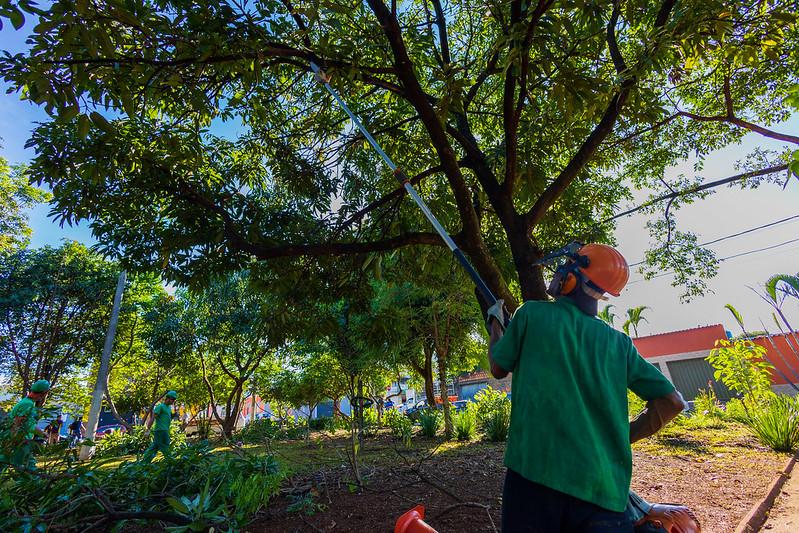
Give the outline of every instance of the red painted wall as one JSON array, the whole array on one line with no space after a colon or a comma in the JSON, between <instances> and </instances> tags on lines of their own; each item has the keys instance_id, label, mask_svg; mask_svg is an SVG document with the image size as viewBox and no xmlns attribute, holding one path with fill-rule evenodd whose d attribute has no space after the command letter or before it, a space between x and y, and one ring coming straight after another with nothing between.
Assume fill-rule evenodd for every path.
<instances>
[{"instance_id":1,"label":"red painted wall","mask_svg":"<svg viewBox=\"0 0 799 533\"><path fill-rule=\"evenodd\" d=\"M632 340L641 355L647 358L665 355L693 352L703 350L714 349L716 340L727 338L726 331L721 324L708 326L637 338Z\"/></svg>"},{"instance_id":2,"label":"red painted wall","mask_svg":"<svg viewBox=\"0 0 799 533\"><path fill-rule=\"evenodd\" d=\"M770 339L774 342L773 346L767 337L758 337L752 340L766 349L770 361L786 375L796 383L799 381L795 375L799 375L799 359L795 353L799 353L799 333L796 333L796 340L790 335L775 335ZM776 384L787 384L786 380L778 373L774 372L771 380ZM777 349L773 348L775 344Z\"/></svg>"}]
</instances>

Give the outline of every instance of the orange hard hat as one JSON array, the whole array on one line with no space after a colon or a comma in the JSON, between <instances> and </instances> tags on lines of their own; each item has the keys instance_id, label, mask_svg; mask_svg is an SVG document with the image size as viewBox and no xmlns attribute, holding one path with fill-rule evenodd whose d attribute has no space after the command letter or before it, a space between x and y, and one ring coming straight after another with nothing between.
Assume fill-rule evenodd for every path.
<instances>
[{"instance_id":1,"label":"orange hard hat","mask_svg":"<svg viewBox=\"0 0 799 533\"><path fill-rule=\"evenodd\" d=\"M577 268L593 285L605 292L618 297L629 279L629 267L624 257L614 248L608 245L592 243L581 246L577 253L580 257L577 262L581 265Z\"/></svg>"}]
</instances>

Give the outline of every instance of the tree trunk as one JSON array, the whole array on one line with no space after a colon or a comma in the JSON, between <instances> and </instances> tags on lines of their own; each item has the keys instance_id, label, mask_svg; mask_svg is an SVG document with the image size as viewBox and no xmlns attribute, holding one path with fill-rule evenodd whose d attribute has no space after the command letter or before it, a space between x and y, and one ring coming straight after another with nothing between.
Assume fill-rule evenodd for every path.
<instances>
[{"instance_id":1,"label":"tree trunk","mask_svg":"<svg viewBox=\"0 0 799 533\"><path fill-rule=\"evenodd\" d=\"M426 346L424 348L425 360L423 377L425 386L425 390L428 406L435 408L435 402L434 381L432 359L433 349Z\"/></svg>"},{"instance_id":2,"label":"tree trunk","mask_svg":"<svg viewBox=\"0 0 799 533\"><path fill-rule=\"evenodd\" d=\"M364 434L364 415L363 392L363 382L360 376L357 379L357 392L358 398L357 403L357 411L358 437L358 441L359 447L363 448Z\"/></svg>"},{"instance_id":3,"label":"tree trunk","mask_svg":"<svg viewBox=\"0 0 799 533\"><path fill-rule=\"evenodd\" d=\"M448 398L447 378L446 367L446 356L444 355L437 354L439 380L439 384L441 392L445 431L445 437L448 439L452 438L453 432L453 425L451 416L450 405Z\"/></svg>"}]
</instances>

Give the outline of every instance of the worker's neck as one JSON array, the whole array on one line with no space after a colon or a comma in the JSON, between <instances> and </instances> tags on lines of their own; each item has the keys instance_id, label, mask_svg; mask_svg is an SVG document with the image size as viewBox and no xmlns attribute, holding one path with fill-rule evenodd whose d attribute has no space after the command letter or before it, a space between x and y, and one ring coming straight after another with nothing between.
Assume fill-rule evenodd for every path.
<instances>
[{"instance_id":1,"label":"worker's neck","mask_svg":"<svg viewBox=\"0 0 799 533\"><path fill-rule=\"evenodd\" d=\"M596 316L598 313L598 300L588 295L578 287L573 293L566 296L565 297L570 299L583 312L591 316Z\"/></svg>"}]
</instances>

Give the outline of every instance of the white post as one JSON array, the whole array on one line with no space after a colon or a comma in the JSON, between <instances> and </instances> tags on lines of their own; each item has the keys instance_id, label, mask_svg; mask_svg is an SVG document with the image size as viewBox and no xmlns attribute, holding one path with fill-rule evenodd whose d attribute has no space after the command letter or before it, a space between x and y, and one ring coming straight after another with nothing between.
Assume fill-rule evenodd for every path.
<instances>
[{"instance_id":1,"label":"white post","mask_svg":"<svg viewBox=\"0 0 799 533\"><path fill-rule=\"evenodd\" d=\"M126 280L126 273L123 269L120 273L113 303L112 312L99 367L86 428L85 438L92 441L94 440L99 418L111 354L119 315L119 311ZM80 451L79 458L86 461L95 451L93 446L82 445Z\"/></svg>"}]
</instances>

